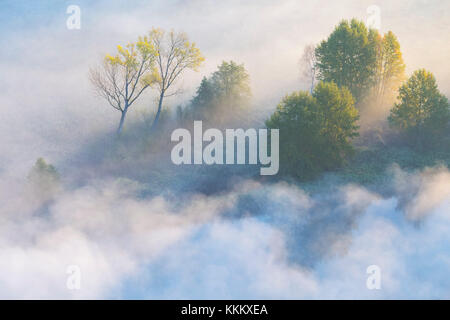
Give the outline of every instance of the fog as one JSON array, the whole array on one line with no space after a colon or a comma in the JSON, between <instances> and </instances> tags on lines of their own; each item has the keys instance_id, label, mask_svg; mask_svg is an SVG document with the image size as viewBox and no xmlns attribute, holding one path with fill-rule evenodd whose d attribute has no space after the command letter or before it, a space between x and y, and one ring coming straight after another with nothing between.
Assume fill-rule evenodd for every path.
<instances>
[{"instance_id":1,"label":"fog","mask_svg":"<svg viewBox=\"0 0 450 320\"><path fill-rule=\"evenodd\" d=\"M318 183L323 188L311 193L301 185L278 181L267 182L253 176L254 168L187 168L168 165L170 148L135 151L129 138L125 150L114 149L114 134L120 115L95 95L87 77L89 68L98 64L106 53L115 51L115 45L133 41L154 26L186 32L207 59L198 73L188 72L177 84L184 93L167 100L167 109L189 101L204 76L209 76L224 59L244 63L250 75L255 113L260 118L272 111L281 98L291 91L309 88L300 78L299 60L306 44L321 42L340 20L356 17L366 21L369 1L342 1L338 3L323 1L158 1L96 2L80 1L82 30L67 30L65 11L70 2L50 2L45 5L8 2L2 3L0 69L0 146L0 298L396 298L450 298L448 242L449 238L450 174L446 168L437 167L409 173L393 165L387 173L389 181L374 187L336 183L324 176ZM435 73L441 92L450 95L450 76L447 66L450 3L446 1L379 1L382 32L392 30L400 41L408 74L418 68L426 68ZM50 202L37 199L27 189L26 175L38 157L43 157L56 166L62 177L62 187ZM131 110L125 126L142 125L147 113L155 112L155 92L149 92ZM366 268L374 264L381 267L382 290L368 290ZM78 265L81 271L81 290L67 290L68 265ZM116 160L124 152L130 152L124 159Z\"/></svg>"},{"instance_id":2,"label":"fog","mask_svg":"<svg viewBox=\"0 0 450 320\"><path fill-rule=\"evenodd\" d=\"M141 190L146 187L130 180L100 180L77 189L64 191L44 210L38 210L24 193L16 194L2 190L2 195L9 195L1 211L0 296L6 298L333 298L449 298L449 282L446 277L450 262L446 249L449 239L450 175L449 170L436 168L413 174L393 167L392 196L386 197L356 185L337 186L334 193L309 195L296 186L285 183L263 184L249 180L236 184L231 191L209 196L196 194L179 201L165 197L142 197ZM377 264L382 270L382 289L371 291L366 288L366 267ZM81 271L81 290L68 290L66 286L66 267L77 264Z\"/></svg>"}]
</instances>

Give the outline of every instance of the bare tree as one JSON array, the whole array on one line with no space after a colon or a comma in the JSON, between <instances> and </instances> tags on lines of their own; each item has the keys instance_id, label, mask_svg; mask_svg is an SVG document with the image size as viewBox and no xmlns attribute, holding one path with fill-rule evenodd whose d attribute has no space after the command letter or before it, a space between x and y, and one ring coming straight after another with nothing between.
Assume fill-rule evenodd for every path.
<instances>
[{"instance_id":1,"label":"bare tree","mask_svg":"<svg viewBox=\"0 0 450 320\"><path fill-rule=\"evenodd\" d=\"M155 118L152 124L152 128L155 127L160 116L164 98L175 95L180 92L179 90L169 91L176 80L187 68L196 71L204 60L204 58L199 50L194 43L190 43L185 33L176 33L172 31L167 33L161 29L152 29L149 34L149 38L156 51L157 56L156 60L158 75L155 79L159 92L158 107Z\"/></svg>"},{"instance_id":2,"label":"bare tree","mask_svg":"<svg viewBox=\"0 0 450 320\"><path fill-rule=\"evenodd\" d=\"M118 136L121 133L128 110L147 88L157 81L157 75L155 63L157 56L154 46L148 37L140 37L137 43L130 43L124 47L118 46L118 52L115 56L107 55L104 60L103 64L99 67L91 70L89 76L91 82L94 86L98 94L105 99L115 109L121 112L121 116L119 126L117 130Z\"/></svg>"},{"instance_id":3,"label":"bare tree","mask_svg":"<svg viewBox=\"0 0 450 320\"><path fill-rule=\"evenodd\" d=\"M305 46L303 54L300 60L301 77L310 83L310 91L312 95L316 80L316 64L315 45L311 44Z\"/></svg>"}]
</instances>

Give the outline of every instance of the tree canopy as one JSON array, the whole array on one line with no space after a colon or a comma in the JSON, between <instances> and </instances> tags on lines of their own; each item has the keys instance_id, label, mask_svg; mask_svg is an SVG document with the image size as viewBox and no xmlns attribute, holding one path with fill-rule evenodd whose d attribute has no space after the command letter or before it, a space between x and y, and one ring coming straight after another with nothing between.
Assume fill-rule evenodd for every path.
<instances>
[{"instance_id":1,"label":"tree canopy","mask_svg":"<svg viewBox=\"0 0 450 320\"><path fill-rule=\"evenodd\" d=\"M320 80L327 82L334 82L340 87L347 87L358 102L361 97L374 83L376 71L377 54L376 47L376 41L378 33L376 30L368 29L362 21L352 19L350 22L346 20L341 21L328 38L320 43L316 49L315 53L317 61L318 75Z\"/></svg>"},{"instance_id":2,"label":"tree canopy","mask_svg":"<svg viewBox=\"0 0 450 320\"><path fill-rule=\"evenodd\" d=\"M187 110L191 115L189 116L199 120L206 120L225 121L229 119L234 119L239 117L241 111L247 108L251 99L250 78L243 64L238 64L233 61L223 61L218 67L217 71L213 72L209 78L204 77L198 89Z\"/></svg>"},{"instance_id":3,"label":"tree canopy","mask_svg":"<svg viewBox=\"0 0 450 320\"><path fill-rule=\"evenodd\" d=\"M377 61L375 79L375 85L374 89L376 102L382 105L385 103L392 105L396 96L396 93L401 84L405 79L405 66L397 37L395 36L393 32L389 31L384 36L378 35L377 40Z\"/></svg>"},{"instance_id":4,"label":"tree canopy","mask_svg":"<svg viewBox=\"0 0 450 320\"><path fill-rule=\"evenodd\" d=\"M158 76L155 64L156 58L156 50L149 38L145 37L140 37L136 43L130 43L125 46L117 45L117 52L114 56L109 54L105 58L102 66L98 68L94 68L90 70L90 79L98 94L102 97L115 109L121 112L121 116L119 126L117 130L118 134L121 133L128 110L144 91L157 81Z\"/></svg>"},{"instance_id":5,"label":"tree canopy","mask_svg":"<svg viewBox=\"0 0 450 320\"><path fill-rule=\"evenodd\" d=\"M205 59L197 47L195 43L189 41L188 36L184 33L175 33L174 31L166 32L162 29L155 28L150 31L148 36L150 41L155 49L157 56L156 60L158 77L156 78L156 82L159 92L158 104L155 117L152 126L153 127L157 124L161 113L164 98L170 96L175 95L180 91L176 90L169 92L172 86L184 71L188 69L198 71L198 69Z\"/></svg>"},{"instance_id":6,"label":"tree canopy","mask_svg":"<svg viewBox=\"0 0 450 320\"><path fill-rule=\"evenodd\" d=\"M90 69L90 79L96 90L113 108L121 112L120 122L117 132L121 133L128 110L147 88L154 87L158 88L159 94L155 118L152 126L156 125L160 116L164 98L178 93L177 89L169 93L173 85L185 70L189 69L197 71L204 59L200 51L193 42L189 41L187 35L183 33L167 32L161 29L154 28L146 35L138 38L137 42L132 42L124 46L117 46L117 53L113 55L107 54L100 68Z\"/></svg>"},{"instance_id":7,"label":"tree canopy","mask_svg":"<svg viewBox=\"0 0 450 320\"><path fill-rule=\"evenodd\" d=\"M29 173L27 178L30 189L34 197L38 200L45 201L49 200L57 193L60 188L60 176L56 169L53 165L49 164L42 158L38 158L34 165L31 169Z\"/></svg>"},{"instance_id":8,"label":"tree canopy","mask_svg":"<svg viewBox=\"0 0 450 320\"><path fill-rule=\"evenodd\" d=\"M414 72L412 76L399 89L398 103L396 103L392 109L389 117L389 121L392 126L404 132L413 144L422 150L426 145L433 145L441 139L450 119L450 112L448 99L439 92L434 75L431 72L421 69Z\"/></svg>"},{"instance_id":9,"label":"tree canopy","mask_svg":"<svg viewBox=\"0 0 450 320\"><path fill-rule=\"evenodd\" d=\"M312 95L307 92L299 91L285 97L277 107L275 112L266 122L267 128L280 128L280 169L281 173L292 175L302 179L309 179L323 171L332 169L341 166L347 157L353 153L351 139L357 135L357 127L358 112L354 105L354 100L349 90L345 88L340 88L334 83L320 82L315 88Z\"/></svg>"}]
</instances>

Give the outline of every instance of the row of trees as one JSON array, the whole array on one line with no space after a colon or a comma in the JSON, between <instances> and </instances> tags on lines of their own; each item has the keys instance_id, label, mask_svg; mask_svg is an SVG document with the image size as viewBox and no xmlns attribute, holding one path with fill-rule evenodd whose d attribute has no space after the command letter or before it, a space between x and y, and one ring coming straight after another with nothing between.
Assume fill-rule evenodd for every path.
<instances>
[{"instance_id":1,"label":"row of trees","mask_svg":"<svg viewBox=\"0 0 450 320\"><path fill-rule=\"evenodd\" d=\"M98 94L106 100L110 106L119 111L121 115L117 133L120 134L123 128L126 116L128 111L147 89L153 88L157 89L158 97L155 117L150 128L155 128L161 115L164 98L178 94L179 90L172 88L175 81L181 76L184 71L189 69L197 71L204 58L195 44L190 42L185 33L166 32L161 29L152 29L147 35L138 38L137 42L130 43L125 46L118 46L116 55L106 55L101 66L90 70L90 79ZM192 119L211 120L217 124L226 122L240 117L250 104L251 92L248 74L243 65L232 61L224 61L210 77L204 77L194 97L187 107L177 109L179 119Z\"/></svg>"},{"instance_id":2,"label":"row of trees","mask_svg":"<svg viewBox=\"0 0 450 320\"><path fill-rule=\"evenodd\" d=\"M405 82L405 66L397 37L390 31L383 35L376 30L367 28L363 22L354 19L350 21L341 21L327 39L316 46L306 46L302 60L305 74L310 82L310 92L296 92L285 97L277 107L275 112L266 122L266 127L280 129L280 171L301 178L310 178L325 170L330 170L342 165L353 152L352 139L358 135L359 112L368 104L380 108L385 104L391 106L389 124L403 133L417 147L433 146L444 136L450 117L450 108L447 98L439 92L434 76L426 70L418 70ZM185 34L153 29L149 34L124 47L119 46L116 56L107 55L101 68L91 70L91 80L97 90L111 106L122 113L118 129L120 134L128 110L147 88L157 88L159 95L155 117L152 128L157 124L161 112L164 98L177 93L172 87L177 78L187 69L197 70L204 59L196 45L189 42ZM244 116L251 97L248 73L243 66L232 61L224 62L208 77L204 77L194 97L185 108L178 107L177 113L180 120L209 120L217 126Z\"/></svg>"}]
</instances>

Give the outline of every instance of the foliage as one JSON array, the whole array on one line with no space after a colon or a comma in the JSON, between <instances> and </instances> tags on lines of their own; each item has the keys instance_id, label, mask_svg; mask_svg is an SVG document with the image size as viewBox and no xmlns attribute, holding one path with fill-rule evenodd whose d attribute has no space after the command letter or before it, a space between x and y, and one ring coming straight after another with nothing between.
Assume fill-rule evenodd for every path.
<instances>
[{"instance_id":1,"label":"foliage","mask_svg":"<svg viewBox=\"0 0 450 320\"><path fill-rule=\"evenodd\" d=\"M346 158L353 154L351 139L357 135L357 126L358 112L355 108L353 97L347 88L338 88L336 84L320 82L316 87L312 95L306 92L297 92L285 97L277 107L276 111L266 122L267 127L280 129L280 172L295 176L301 179L309 179L324 171L334 169L344 164Z\"/></svg>"},{"instance_id":2,"label":"foliage","mask_svg":"<svg viewBox=\"0 0 450 320\"><path fill-rule=\"evenodd\" d=\"M433 146L442 139L450 119L450 112L448 99L439 92L435 78L432 73L422 69L414 72L405 84L400 87L398 96L399 102L395 104L389 117L389 121L392 126L404 132L415 147L422 149L426 146Z\"/></svg>"},{"instance_id":3,"label":"foliage","mask_svg":"<svg viewBox=\"0 0 450 320\"><path fill-rule=\"evenodd\" d=\"M191 116L195 119L199 120L211 118L213 112L215 108L218 104L219 98L219 93L217 89L212 82L205 77L203 77L200 85L194 97L191 102L189 111L192 112Z\"/></svg>"},{"instance_id":4,"label":"foliage","mask_svg":"<svg viewBox=\"0 0 450 320\"><path fill-rule=\"evenodd\" d=\"M354 158L345 166L330 174L343 184L352 183L367 185L381 186L385 182L391 181L392 175L389 170L393 165L397 165L403 170L410 172L417 170L421 170L426 167L444 166L450 167L450 151L443 151L428 153L421 152L404 146L384 146L386 147L368 148L359 149Z\"/></svg>"},{"instance_id":5,"label":"foliage","mask_svg":"<svg viewBox=\"0 0 450 320\"><path fill-rule=\"evenodd\" d=\"M197 71L205 59L202 55L196 44L190 41L185 33L175 33L174 31L166 32L164 30L155 28L150 31L148 38L157 52L157 60L156 58L158 76L156 81L159 91L158 105L152 127L156 126L161 113L164 98L178 94L177 90L170 92L169 91L174 83L186 69Z\"/></svg>"},{"instance_id":6,"label":"foliage","mask_svg":"<svg viewBox=\"0 0 450 320\"><path fill-rule=\"evenodd\" d=\"M341 21L328 38L320 43L315 52L319 79L323 81L336 83L340 87L347 87L358 103L362 97L373 85L375 80L377 57L376 42L378 35L377 30L368 30L364 23L353 18L350 22L346 20Z\"/></svg>"},{"instance_id":7,"label":"foliage","mask_svg":"<svg viewBox=\"0 0 450 320\"><path fill-rule=\"evenodd\" d=\"M401 84L405 79L405 66L397 37L390 31L383 36L379 35L377 42L377 59L376 82L375 89L377 101L382 105L385 98L391 98L392 96L398 89Z\"/></svg>"},{"instance_id":8,"label":"foliage","mask_svg":"<svg viewBox=\"0 0 450 320\"><path fill-rule=\"evenodd\" d=\"M185 112L188 117L199 120L212 120L216 122L239 117L241 111L246 109L249 105L251 95L251 91L249 81L249 76L243 64L238 64L233 61L227 62L223 61L216 71L208 78L204 77L193 99Z\"/></svg>"},{"instance_id":9,"label":"foliage","mask_svg":"<svg viewBox=\"0 0 450 320\"><path fill-rule=\"evenodd\" d=\"M148 37L140 37L136 43L130 43L125 46L117 46L117 54L113 56L109 54L105 57L103 64L100 68L90 69L90 80L99 95L105 99L113 108L121 112L121 116L119 126L117 132L121 133L128 110L144 91L159 80L155 64L156 56L156 52L155 48Z\"/></svg>"},{"instance_id":10,"label":"foliage","mask_svg":"<svg viewBox=\"0 0 450 320\"><path fill-rule=\"evenodd\" d=\"M232 107L242 103L246 103L251 96L251 91L249 83L249 76L243 64L239 65L233 61L228 62L224 61L212 75L211 82L216 91L218 97L230 103Z\"/></svg>"},{"instance_id":11,"label":"foliage","mask_svg":"<svg viewBox=\"0 0 450 320\"><path fill-rule=\"evenodd\" d=\"M159 91L158 106L153 124L157 124L161 111L164 98L176 94L177 92L167 92L172 85L187 68L197 71L204 59L196 45L188 40L186 34L171 31L167 33L163 30L154 28L146 35L138 38L137 43L130 43L125 46L118 46L116 55L106 55L102 68L90 69L90 79L96 90L113 108L121 112L121 117L118 129L118 135L121 132L128 109L141 95L147 88L155 86Z\"/></svg>"},{"instance_id":12,"label":"foliage","mask_svg":"<svg viewBox=\"0 0 450 320\"><path fill-rule=\"evenodd\" d=\"M47 163L43 158L39 158L34 165L30 171L27 178L29 185L34 196L36 196L39 200L43 200L45 201L49 199L59 190L60 184L60 176L59 174L53 165Z\"/></svg>"}]
</instances>

